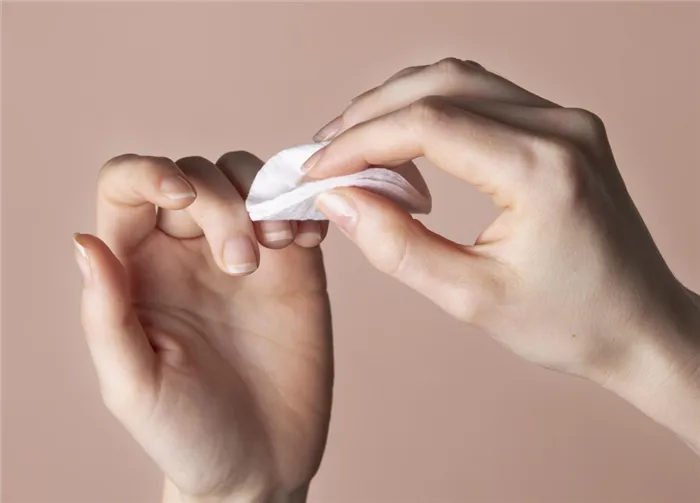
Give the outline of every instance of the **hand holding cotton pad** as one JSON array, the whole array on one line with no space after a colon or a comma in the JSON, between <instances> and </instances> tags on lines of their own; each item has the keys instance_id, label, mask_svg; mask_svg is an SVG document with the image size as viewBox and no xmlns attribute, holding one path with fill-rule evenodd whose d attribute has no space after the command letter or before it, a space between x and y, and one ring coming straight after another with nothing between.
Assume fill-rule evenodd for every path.
<instances>
[{"instance_id":1,"label":"hand holding cotton pad","mask_svg":"<svg viewBox=\"0 0 700 503\"><path fill-rule=\"evenodd\" d=\"M253 181L246 202L246 207L252 221L273 220L326 220L325 216L315 209L314 198L321 193L337 187L358 187L368 190L391 200L409 212L416 214L426 214L430 212L432 204L430 193L418 169L411 162L394 169L371 167L360 172L321 180L302 182L304 175L302 168L305 161L327 143L316 143L286 149L273 156L260 170Z\"/></svg>"}]
</instances>

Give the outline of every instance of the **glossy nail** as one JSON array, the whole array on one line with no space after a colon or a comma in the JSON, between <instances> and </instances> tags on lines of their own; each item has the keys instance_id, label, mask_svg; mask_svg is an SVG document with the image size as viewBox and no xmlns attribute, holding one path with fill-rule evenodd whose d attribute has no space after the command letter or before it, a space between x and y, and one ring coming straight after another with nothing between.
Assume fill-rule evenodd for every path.
<instances>
[{"instance_id":1,"label":"glossy nail","mask_svg":"<svg viewBox=\"0 0 700 503\"><path fill-rule=\"evenodd\" d=\"M194 198L196 195L192 186L180 175L174 175L163 179L159 187L161 192L170 199L177 200Z\"/></svg>"},{"instance_id":2,"label":"glossy nail","mask_svg":"<svg viewBox=\"0 0 700 503\"><path fill-rule=\"evenodd\" d=\"M338 116L331 121L323 127L313 136L313 140L317 142L321 142L328 141L335 137L340 130L342 122L342 116Z\"/></svg>"},{"instance_id":3,"label":"glossy nail","mask_svg":"<svg viewBox=\"0 0 700 503\"><path fill-rule=\"evenodd\" d=\"M80 242L81 236L79 233L75 233L73 237L73 242L74 244L76 261L82 276L83 283L87 284L91 277L91 269L89 257L87 253L86 249Z\"/></svg>"},{"instance_id":4,"label":"glossy nail","mask_svg":"<svg viewBox=\"0 0 700 503\"><path fill-rule=\"evenodd\" d=\"M240 236L227 239L224 244L223 255L223 262L228 273L234 275L242 275L251 273L257 269L257 259L253 245L249 237L245 236Z\"/></svg>"}]
</instances>

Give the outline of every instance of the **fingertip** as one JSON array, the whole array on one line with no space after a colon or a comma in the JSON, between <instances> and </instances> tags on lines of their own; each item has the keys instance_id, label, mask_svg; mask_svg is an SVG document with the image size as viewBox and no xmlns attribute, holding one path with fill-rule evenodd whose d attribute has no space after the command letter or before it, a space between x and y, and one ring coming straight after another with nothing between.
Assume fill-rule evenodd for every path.
<instances>
[{"instance_id":1,"label":"fingertip","mask_svg":"<svg viewBox=\"0 0 700 503\"><path fill-rule=\"evenodd\" d=\"M193 203L197 195L193 184L186 178L184 174L172 174L164 177L161 181L158 188L161 195L168 201L167 206L168 209L182 209L187 207Z\"/></svg>"},{"instance_id":2,"label":"fingertip","mask_svg":"<svg viewBox=\"0 0 700 503\"><path fill-rule=\"evenodd\" d=\"M297 233L294 242L298 245L304 248L312 248L318 246L323 240L324 235L321 226L321 222L317 221L299 221Z\"/></svg>"},{"instance_id":3,"label":"fingertip","mask_svg":"<svg viewBox=\"0 0 700 503\"><path fill-rule=\"evenodd\" d=\"M88 258L87 251L87 246L89 246L87 236L88 235L77 232L73 234L73 243L75 247L79 254L87 259Z\"/></svg>"},{"instance_id":4,"label":"fingertip","mask_svg":"<svg viewBox=\"0 0 700 503\"><path fill-rule=\"evenodd\" d=\"M87 233L74 233L73 238L73 243L77 254L80 258L89 263L99 261L101 256L106 252L111 254L111 250L109 248L102 240L95 236Z\"/></svg>"},{"instance_id":5,"label":"fingertip","mask_svg":"<svg viewBox=\"0 0 700 503\"><path fill-rule=\"evenodd\" d=\"M96 258L97 255L101 255L107 253L111 254L109 247L105 244L103 240L96 236L88 233L74 233L73 240L76 248L79 253L84 256L91 259Z\"/></svg>"},{"instance_id":6,"label":"fingertip","mask_svg":"<svg viewBox=\"0 0 700 503\"><path fill-rule=\"evenodd\" d=\"M87 249L87 241L81 233L74 233L73 238L73 242L76 260L82 277L83 285L88 285L91 277L91 271L90 260Z\"/></svg>"},{"instance_id":7,"label":"fingertip","mask_svg":"<svg viewBox=\"0 0 700 503\"><path fill-rule=\"evenodd\" d=\"M321 231L321 235L322 241L326 238L328 233L329 227L329 222L328 220L324 220L319 222Z\"/></svg>"},{"instance_id":8,"label":"fingertip","mask_svg":"<svg viewBox=\"0 0 700 503\"><path fill-rule=\"evenodd\" d=\"M295 234L292 224L288 221L263 221L255 223L255 229L257 238L260 244L271 249L282 249L294 242Z\"/></svg>"},{"instance_id":9,"label":"fingertip","mask_svg":"<svg viewBox=\"0 0 700 503\"><path fill-rule=\"evenodd\" d=\"M143 397L153 376L153 351L133 309L125 272L120 262L103 241L93 235L77 233L73 236L76 258L87 265L88 270L86 284L82 292L80 316L84 332L97 373L103 398L109 409L116 414L125 412L120 404L131 401L132 397Z\"/></svg>"},{"instance_id":10,"label":"fingertip","mask_svg":"<svg viewBox=\"0 0 700 503\"><path fill-rule=\"evenodd\" d=\"M223 245L223 251L221 257L221 268L228 274L234 276L244 276L253 273L259 267L259 251L257 245L257 239L253 239L247 235L243 235L227 238Z\"/></svg>"},{"instance_id":11,"label":"fingertip","mask_svg":"<svg viewBox=\"0 0 700 503\"><path fill-rule=\"evenodd\" d=\"M88 233L81 233L77 232L73 234L73 240L76 247L83 253L87 253L89 249L93 248L97 245L102 242L100 239L93 235Z\"/></svg>"},{"instance_id":12,"label":"fingertip","mask_svg":"<svg viewBox=\"0 0 700 503\"><path fill-rule=\"evenodd\" d=\"M342 127L342 122L343 118L342 114L333 119L319 130L313 137L314 142L320 142L329 141L336 136L340 131Z\"/></svg>"},{"instance_id":13,"label":"fingertip","mask_svg":"<svg viewBox=\"0 0 700 503\"><path fill-rule=\"evenodd\" d=\"M228 274L232 276L246 276L251 274L257 270L259 264L253 263L246 263L242 264L227 264L225 271Z\"/></svg>"},{"instance_id":14,"label":"fingertip","mask_svg":"<svg viewBox=\"0 0 700 503\"><path fill-rule=\"evenodd\" d=\"M315 170L313 169L318 166L319 162L322 158L327 150L327 146L324 146L312 154L304 163L301 168L304 175L302 179L304 181L309 181L314 180L314 176L310 173Z\"/></svg>"},{"instance_id":15,"label":"fingertip","mask_svg":"<svg viewBox=\"0 0 700 503\"><path fill-rule=\"evenodd\" d=\"M147 203L154 204L169 209L181 209L188 206L196 197L196 192L193 185L178 165L169 158L153 156L144 156L133 154L127 154L113 158L104 165L100 172L98 183L98 194L108 203L117 207L129 207L142 206Z\"/></svg>"},{"instance_id":16,"label":"fingertip","mask_svg":"<svg viewBox=\"0 0 700 503\"><path fill-rule=\"evenodd\" d=\"M93 235L85 233L75 233L73 236L76 260L83 276L84 285L93 284L106 289L122 289L122 268L121 264L112 251L101 239Z\"/></svg>"}]
</instances>

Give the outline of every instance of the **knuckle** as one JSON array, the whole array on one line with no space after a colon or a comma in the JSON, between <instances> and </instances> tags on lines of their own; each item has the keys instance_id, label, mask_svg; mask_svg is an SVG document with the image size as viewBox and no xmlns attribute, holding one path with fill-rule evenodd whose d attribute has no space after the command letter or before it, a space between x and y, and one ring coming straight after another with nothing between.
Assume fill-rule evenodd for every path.
<instances>
[{"instance_id":1,"label":"knuckle","mask_svg":"<svg viewBox=\"0 0 700 503\"><path fill-rule=\"evenodd\" d=\"M97 191L100 196L112 202L117 202L114 198L114 193L117 188L126 185L134 187L145 181L173 170L177 169L172 160L164 157L142 156L135 154L123 154L110 159L100 170L97 177Z\"/></svg>"},{"instance_id":2,"label":"knuckle","mask_svg":"<svg viewBox=\"0 0 700 503\"><path fill-rule=\"evenodd\" d=\"M453 57L447 57L440 60L434 64L434 67L440 72L446 75L451 76L455 74L458 74L464 71L466 67L463 61L457 58Z\"/></svg>"},{"instance_id":3,"label":"knuckle","mask_svg":"<svg viewBox=\"0 0 700 503\"><path fill-rule=\"evenodd\" d=\"M413 123L420 128L432 128L442 126L452 121L452 111L448 103L443 97L437 96L428 96L420 99L413 103L410 107L410 113Z\"/></svg>"},{"instance_id":4,"label":"knuckle","mask_svg":"<svg viewBox=\"0 0 700 503\"><path fill-rule=\"evenodd\" d=\"M537 141L536 152L538 169L544 178L542 186L549 187L551 196L570 200L579 196L585 185L584 171L582 167L583 154L576 144L567 140L555 137L549 137Z\"/></svg>"},{"instance_id":5,"label":"knuckle","mask_svg":"<svg viewBox=\"0 0 700 503\"><path fill-rule=\"evenodd\" d=\"M98 183L103 183L105 179L109 178L114 171L118 169L123 169L125 165L135 164L140 161L141 157L136 154L129 153L116 156L104 163L99 172L98 179Z\"/></svg>"},{"instance_id":6,"label":"knuckle","mask_svg":"<svg viewBox=\"0 0 700 503\"><path fill-rule=\"evenodd\" d=\"M483 66L471 61L466 62L454 57L449 57L441 60L432 65L433 70L443 80L447 83L462 84L465 78L474 78L483 75Z\"/></svg>"},{"instance_id":7,"label":"knuckle","mask_svg":"<svg viewBox=\"0 0 700 503\"><path fill-rule=\"evenodd\" d=\"M588 110L579 108L573 108L568 110L574 120L579 124L582 129L598 134L605 132L605 126L603 120L596 114Z\"/></svg>"},{"instance_id":8,"label":"knuckle","mask_svg":"<svg viewBox=\"0 0 700 503\"><path fill-rule=\"evenodd\" d=\"M253 154L247 151L241 150L227 152L221 155L217 161L216 165L224 164L233 166L246 165L250 163L256 164L262 166L263 162Z\"/></svg>"},{"instance_id":9,"label":"knuckle","mask_svg":"<svg viewBox=\"0 0 700 503\"><path fill-rule=\"evenodd\" d=\"M501 284L496 277L486 274L480 276L478 281L471 280L462 282L449 297L446 310L455 317L462 321L477 325L484 324L488 322L489 313L492 313L502 300L504 290Z\"/></svg>"},{"instance_id":10,"label":"knuckle","mask_svg":"<svg viewBox=\"0 0 700 503\"><path fill-rule=\"evenodd\" d=\"M466 287L460 287L451 295L447 299L448 304L445 307L446 311L459 320L465 322L472 322L477 318L483 304L483 301L475 289Z\"/></svg>"},{"instance_id":11,"label":"knuckle","mask_svg":"<svg viewBox=\"0 0 700 503\"><path fill-rule=\"evenodd\" d=\"M204 180L208 179L210 175L214 170L218 170L217 166L209 160L201 156L186 156L175 161L174 166L183 173L184 173L186 177L196 183L203 183Z\"/></svg>"},{"instance_id":12,"label":"knuckle","mask_svg":"<svg viewBox=\"0 0 700 503\"><path fill-rule=\"evenodd\" d=\"M606 137L606 130L603 120L597 115L587 110L579 108L571 108L563 110L566 115L566 120L576 135L586 142L597 142Z\"/></svg>"},{"instance_id":13,"label":"knuckle","mask_svg":"<svg viewBox=\"0 0 700 503\"><path fill-rule=\"evenodd\" d=\"M102 168L104 170L114 169L116 167L121 166L127 163L131 163L140 160L141 156L131 153L127 153L119 155L112 158L105 163Z\"/></svg>"},{"instance_id":14,"label":"knuckle","mask_svg":"<svg viewBox=\"0 0 700 503\"><path fill-rule=\"evenodd\" d=\"M141 172L145 169L172 169L174 164L170 158L153 156L143 156L135 154L122 154L111 159L103 165L99 173L98 180L102 181L111 177L116 172L125 173L123 172L137 171Z\"/></svg>"},{"instance_id":15,"label":"knuckle","mask_svg":"<svg viewBox=\"0 0 700 503\"><path fill-rule=\"evenodd\" d=\"M179 165L182 169L191 168L200 169L204 167L206 168L210 168L214 167L213 163L207 159L201 156L187 156L177 160L175 164Z\"/></svg>"}]
</instances>

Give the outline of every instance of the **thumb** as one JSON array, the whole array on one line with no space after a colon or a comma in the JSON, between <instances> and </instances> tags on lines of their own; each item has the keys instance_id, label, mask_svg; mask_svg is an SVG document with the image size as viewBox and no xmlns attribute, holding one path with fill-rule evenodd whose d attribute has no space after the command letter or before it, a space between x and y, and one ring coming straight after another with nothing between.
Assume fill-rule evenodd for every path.
<instances>
[{"instance_id":1,"label":"thumb","mask_svg":"<svg viewBox=\"0 0 700 503\"><path fill-rule=\"evenodd\" d=\"M358 188L341 188L318 195L316 202L318 209L356 244L375 268L392 276L427 297L450 314L465 321L473 321L482 304L487 292L490 259L471 252L469 248L462 246L434 233L392 202L380 196Z\"/></svg>"},{"instance_id":2,"label":"thumb","mask_svg":"<svg viewBox=\"0 0 700 503\"><path fill-rule=\"evenodd\" d=\"M132 306L127 279L123 266L104 242L94 236L86 234L76 234L74 238L75 254L83 279L81 317L89 349L97 372L103 399L112 412L121 412L124 407L131 407L138 400L142 400L155 383L155 354Z\"/></svg>"}]
</instances>

